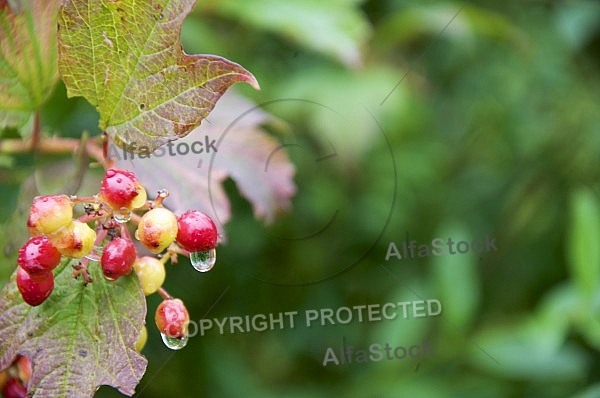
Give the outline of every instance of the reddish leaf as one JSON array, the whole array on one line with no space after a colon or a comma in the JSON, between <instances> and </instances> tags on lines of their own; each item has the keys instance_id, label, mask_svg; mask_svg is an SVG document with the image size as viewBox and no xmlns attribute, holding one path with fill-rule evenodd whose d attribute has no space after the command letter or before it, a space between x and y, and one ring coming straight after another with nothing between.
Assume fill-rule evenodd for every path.
<instances>
[{"instance_id":1,"label":"reddish leaf","mask_svg":"<svg viewBox=\"0 0 600 398\"><path fill-rule=\"evenodd\" d=\"M111 148L110 155L116 159L120 167L134 171L151 193L168 186L171 196L166 203L173 211L180 213L190 209L200 209L216 217L220 224L225 224L230 216L230 205L221 185L227 177L231 177L236 183L242 195L250 201L256 216L270 222L278 212L289 208L290 200L296 189L293 181L294 169L285 152L276 140L261 130L260 125L268 121L269 116L249 101L234 94L226 94L211 115L210 124L203 125L188 136L167 147L163 147L149 157L141 159L137 155L132 161L129 154L125 160L122 149ZM211 148L209 153L203 152L199 154L190 153L183 155L177 154L177 146L183 152L195 143L196 152L210 144L214 139L217 150L216 154ZM169 149L175 156L168 155Z\"/></svg>"}]
</instances>

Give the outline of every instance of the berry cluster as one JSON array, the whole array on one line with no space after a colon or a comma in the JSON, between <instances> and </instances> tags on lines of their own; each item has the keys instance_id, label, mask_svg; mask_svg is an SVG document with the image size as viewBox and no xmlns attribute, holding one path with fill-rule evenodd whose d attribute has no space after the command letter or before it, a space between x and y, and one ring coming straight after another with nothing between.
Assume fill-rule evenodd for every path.
<instances>
[{"instance_id":1,"label":"berry cluster","mask_svg":"<svg viewBox=\"0 0 600 398\"><path fill-rule=\"evenodd\" d=\"M10 367L0 372L0 390L2 393L2 397L7 398L23 398L27 397L27 390L26 386L31 375L32 369L30 360L24 356L18 355L10 366Z\"/></svg>"},{"instance_id":2,"label":"berry cluster","mask_svg":"<svg viewBox=\"0 0 600 398\"><path fill-rule=\"evenodd\" d=\"M148 200L146 191L132 172L118 169L108 169L102 181L99 193L91 197L80 197L61 195L44 196L35 198L30 210L27 226L32 236L19 251L16 280L18 288L25 302L32 306L40 305L50 296L54 287L53 271L64 258L80 260L73 265L73 278L82 278L85 284L93 282L87 269L90 263L99 262L105 279L113 281L135 272L145 296L158 292L165 300L158 306L155 316L155 322L166 345L174 349L182 348L187 342L189 315L182 301L171 297L162 286L166 277L165 264L169 261L176 263L179 255L189 256L194 269L203 272L209 271L215 265L218 236L216 225L208 215L196 210L188 211L178 217L162 205L168 195L166 190L159 191L156 200ZM136 225L134 236L151 255L139 255L129 228L129 221ZM145 326L135 348L141 351L147 338ZM80 217L74 219L74 209L80 203L84 212Z\"/></svg>"}]
</instances>

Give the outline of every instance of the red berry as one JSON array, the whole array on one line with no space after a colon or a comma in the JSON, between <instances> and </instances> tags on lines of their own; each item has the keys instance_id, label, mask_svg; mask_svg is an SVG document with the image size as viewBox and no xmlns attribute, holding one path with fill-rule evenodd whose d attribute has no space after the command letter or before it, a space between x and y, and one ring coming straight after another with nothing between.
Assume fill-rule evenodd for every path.
<instances>
[{"instance_id":1,"label":"red berry","mask_svg":"<svg viewBox=\"0 0 600 398\"><path fill-rule=\"evenodd\" d=\"M19 249L18 263L24 270L33 275L39 273L51 271L60 263L61 255L46 236L37 236L29 239L21 249Z\"/></svg>"},{"instance_id":2,"label":"red berry","mask_svg":"<svg viewBox=\"0 0 600 398\"><path fill-rule=\"evenodd\" d=\"M25 386L21 383L19 379L15 377L11 377L6 383L2 391L2 396L5 398L26 398L27 394L27 390Z\"/></svg>"},{"instance_id":3,"label":"red berry","mask_svg":"<svg viewBox=\"0 0 600 398\"><path fill-rule=\"evenodd\" d=\"M29 217L27 223L28 228L31 234L35 236L52 233L67 225L71 222L73 215L73 204L67 195L51 195L49 196L43 196L35 198L30 209Z\"/></svg>"},{"instance_id":4,"label":"red berry","mask_svg":"<svg viewBox=\"0 0 600 398\"><path fill-rule=\"evenodd\" d=\"M48 271L34 275L30 275L29 273L19 266L17 270L16 283L19 290L25 302L32 306L37 306L44 302L51 293L54 287L54 278L52 272Z\"/></svg>"},{"instance_id":5,"label":"red berry","mask_svg":"<svg viewBox=\"0 0 600 398\"><path fill-rule=\"evenodd\" d=\"M182 301L178 299L167 299L160 303L155 314L155 322L160 332L165 335L171 338L180 339L184 338L188 333L189 315Z\"/></svg>"},{"instance_id":6,"label":"red berry","mask_svg":"<svg viewBox=\"0 0 600 398\"><path fill-rule=\"evenodd\" d=\"M139 183L134 173L129 171L116 169L108 169L101 184L100 195L114 210L119 210L122 208L132 209L136 198L140 193L140 188L143 189ZM136 205L139 204L136 200Z\"/></svg>"},{"instance_id":7,"label":"red berry","mask_svg":"<svg viewBox=\"0 0 600 398\"><path fill-rule=\"evenodd\" d=\"M218 234L216 226L212 219L206 214L197 210L193 210L185 213L178 218L178 232L176 240L178 244L188 251L195 252L201 252L210 250L216 248Z\"/></svg>"},{"instance_id":8,"label":"red berry","mask_svg":"<svg viewBox=\"0 0 600 398\"><path fill-rule=\"evenodd\" d=\"M101 259L101 264L104 276L108 279L115 280L122 276L130 274L133 268L133 265L137 257L137 251L132 241L124 238L115 238L104 247Z\"/></svg>"}]
</instances>

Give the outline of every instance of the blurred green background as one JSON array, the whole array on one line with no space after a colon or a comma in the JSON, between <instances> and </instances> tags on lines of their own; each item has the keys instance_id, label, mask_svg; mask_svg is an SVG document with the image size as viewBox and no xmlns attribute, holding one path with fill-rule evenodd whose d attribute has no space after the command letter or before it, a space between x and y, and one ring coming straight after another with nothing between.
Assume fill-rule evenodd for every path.
<instances>
[{"instance_id":1,"label":"blurred green background","mask_svg":"<svg viewBox=\"0 0 600 398\"><path fill-rule=\"evenodd\" d=\"M299 311L295 328L219 335L216 325L203 336L192 337L184 351L168 351L151 323L158 297L149 298L149 341L144 351L150 363L135 396L152 397L600 397L600 6L597 2L495 1L451 2L447 1L357 0L211 0L201 1L186 22L181 36L187 53L216 53L241 64L256 76L263 91L237 86L236 91L258 103L279 99L290 99L263 108L286 123L289 131L277 138L304 148L287 147L296 169L297 193L291 211L267 226L254 218L249 203L239 195L232 180L226 183L234 215L226 227L229 242L218 250L218 264L208 275L194 273L190 267L175 267L169 273L165 287L185 301L193 320ZM24 231L18 204L41 165L70 159L0 155L0 221L4 226L1 274L5 281L14 269L15 244ZM306 327L302 317L307 310L418 300L439 299L443 308L441 316ZM390 241L400 246L407 236L424 244L437 237L471 241L486 236L495 237L498 251L385 261ZM349 345L366 350L371 344L410 345L431 341L435 357L322 366L327 348ZM59 86L42 113L42 124L66 136L79 136L84 129L98 135L96 112L82 100L66 100L64 87ZM306 239L279 239L309 235L327 223L334 213L336 218L324 231ZM102 387L98 397L120 397L116 390ZM337 155L315 162L334 147Z\"/></svg>"}]
</instances>

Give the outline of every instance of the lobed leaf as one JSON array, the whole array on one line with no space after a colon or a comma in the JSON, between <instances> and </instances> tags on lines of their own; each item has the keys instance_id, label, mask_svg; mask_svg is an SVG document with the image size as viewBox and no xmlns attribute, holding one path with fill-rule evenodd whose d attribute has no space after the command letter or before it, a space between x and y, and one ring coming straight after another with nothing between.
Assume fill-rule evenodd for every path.
<instances>
[{"instance_id":1,"label":"lobed leaf","mask_svg":"<svg viewBox=\"0 0 600 398\"><path fill-rule=\"evenodd\" d=\"M175 213L181 213L191 209L198 209L206 212L219 221L220 227L227 222L230 216L229 202L221 184L229 176L236 182L241 194L251 202L255 216L271 222L276 214L289 208L291 198L295 192L296 188L293 182L294 168L290 162L285 151L278 141L264 132L261 128L271 117L248 100L229 92L221 100L211 115L211 123L202 126L170 148L174 156L170 156L166 148L162 148L147 158L136 157L132 160L130 156L126 159L122 148L112 147L108 155L116 160L120 168L133 170L151 194L163 188L168 188L171 195L166 203ZM189 149L195 142L200 143L205 147L214 140L217 152L194 154ZM183 155L176 151L180 144L182 153L188 147L188 153ZM174 179L179 183L164 185Z\"/></svg>"},{"instance_id":2,"label":"lobed leaf","mask_svg":"<svg viewBox=\"0 0 600 398\"><path fill-rule=\"evenodd\" d=\"M137 2L133 0L105 1L89 0L65 0L60 8L58 22L59 69L70 96L84 96L100 113L100 127L108 133L117 144L134 142L154 149L167 141L184 137L201 123L227 88L238 82L247 82L258 90L258 84L253 75L240 66L221 57L208 55L189 55L183 52L180 39L180 31L184 20L195 4L195 0Z\"/></svg>"},{"instance_id":3,"label":"lobed leaf","mask_svg":"<svg viewBox=\"0 0 600 398\"><path fill-rule=\"evenodd\" d=\"M31 358L33 370L28 389L33 397L42 397L92 396L100 385L109 385L118 388L123 394L132 395L146 368L147 360L135 351L135 343L144 323L146 311L145 299L135 275L125 276L114 282L105 281L98 263L90 263L89 271L94 281L86 286L79 280L73 280L71 264L67 260L55 270L55 288L50 297L40 306L32 307L24 302L16 286L14 272L9 282L0 293L0 370L8 367L18 353Z\"/></svg>"}]
</instances>

